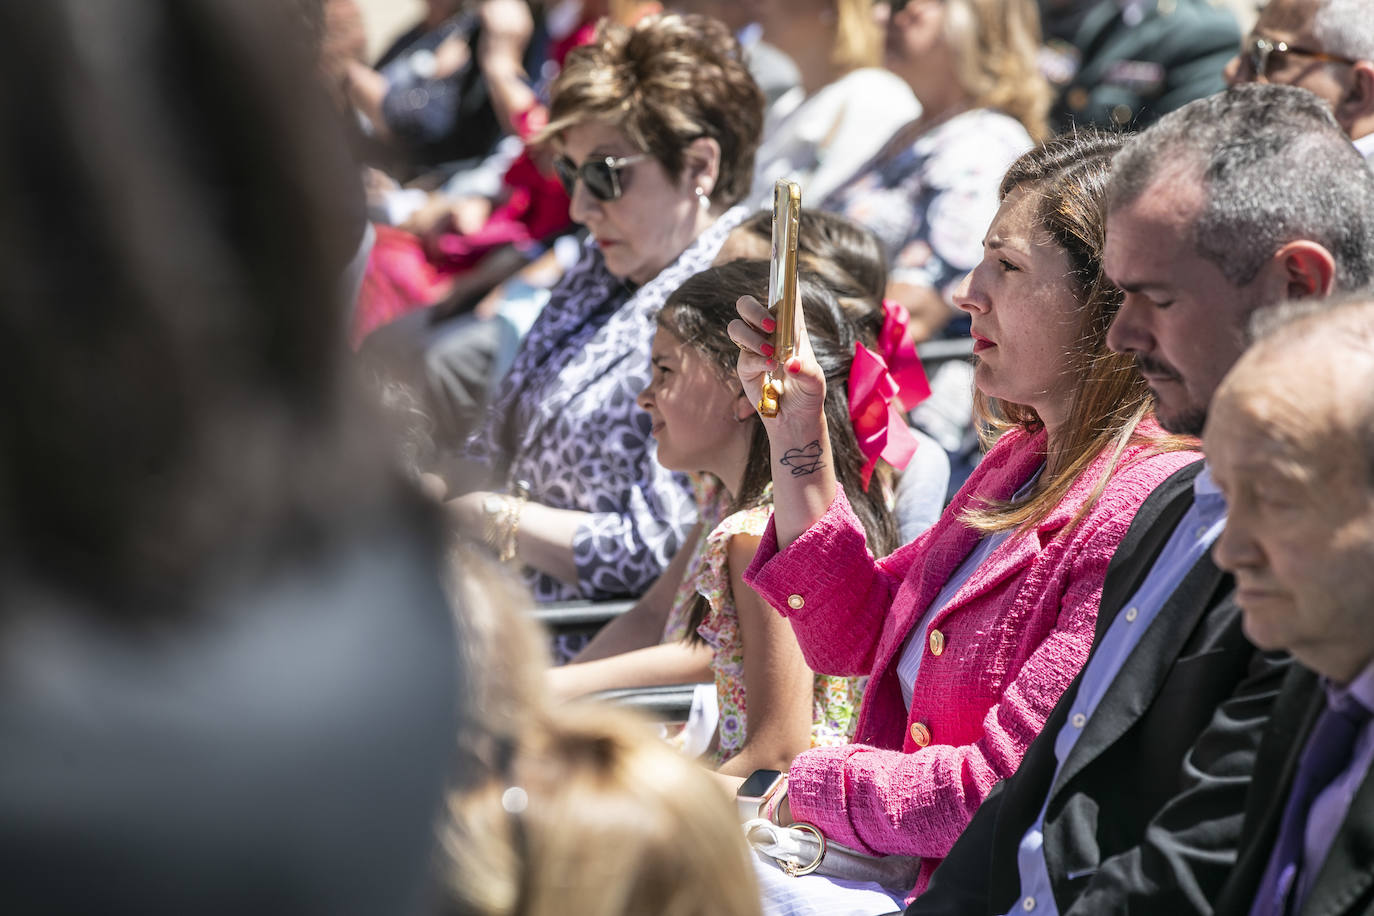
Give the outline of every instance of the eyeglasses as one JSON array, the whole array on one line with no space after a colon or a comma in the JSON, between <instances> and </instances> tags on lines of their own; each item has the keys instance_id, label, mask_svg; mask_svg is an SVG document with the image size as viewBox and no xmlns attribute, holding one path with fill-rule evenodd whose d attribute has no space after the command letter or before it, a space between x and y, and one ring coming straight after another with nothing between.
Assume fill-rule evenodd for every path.
<instances>
[{"instance_id":1,"label":"eyeglasses","mask_svg":"<svg viewBox=\"0 0 1374 916\"><path fill-rule=\"evenodd\" d=\"M1242 42L1240 54L1242 61L1248 66L1251 73L1258 78L1267 78L1271 66L1277 69L1283 66L1283 55L1293 55L1307 57L1317 61L1350 64L1357 63L1356 59L1291 46L1282 41L1274 41L1261 37L1252 35Z\"/></svg>"},{"instance_id":2,"label":"eyeglasses","mask_svg":"<svg viewBox=\"0 0 1374 916\"><path fill-rule=\"evenodd\" d=\"M604 202L616 201L622 196L623 190L619 174L629 166L648 158L648 154L639 154L621 158L607 157L590 159L578 166L568 156L559 156L554 163L555 173L570 198L574 195L576 184L579 178L593 197Z\"/></svg>"}]
</instances>

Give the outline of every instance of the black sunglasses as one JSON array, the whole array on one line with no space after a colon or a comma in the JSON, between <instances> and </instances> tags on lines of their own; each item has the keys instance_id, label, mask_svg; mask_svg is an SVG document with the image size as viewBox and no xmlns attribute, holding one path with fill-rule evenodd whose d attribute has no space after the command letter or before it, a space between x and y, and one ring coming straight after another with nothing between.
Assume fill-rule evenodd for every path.
<instances>
[{"instance_id":1,"label":"black sunglasses","mask_svg":"<svg viewBox=\"0 0 1374 916\"><path fill-rule=\"evenodd\" d=\"M578 166L567 155L559 156L554 162L554 170L569 197L573 197L579 177L590 194L600 201L609 202L617 200L622 196L623 190L619 174L629 166L648 158L648 154L638 154L622 158L608 157L590 159Z\"/></svg>"},{"instance_id":2,"label":"black sunglasses","mask_svg":"<svg viewBox=\"0 0 1374 916\"><path fill-rule=\"evenodd\" d=\"M1243 40L1240 53L1241 59L1248 67L1251 74L1258 78L1267 78L1271 68L1282 69L1284 55L1302 56L1318 61L1346 64L1355 64L1356 60L1324 52L1291 46L1282 41L1274 41L1258 36L1252 35Z\"/></svg>"}]
</instances>

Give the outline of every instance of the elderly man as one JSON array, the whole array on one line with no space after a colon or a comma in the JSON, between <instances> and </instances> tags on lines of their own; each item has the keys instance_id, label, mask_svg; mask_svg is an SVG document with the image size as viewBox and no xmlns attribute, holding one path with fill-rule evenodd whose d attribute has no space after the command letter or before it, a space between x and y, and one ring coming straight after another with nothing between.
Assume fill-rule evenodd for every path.
<instances>
[{"instance_id":1,"label":"elderly man","mask_svg":"<svg viewBox=\"0 0 1374 916\"><path fill-rule=\"evenodd\" d=\"M1228 84L1253 81L1299 86L1315 93L1330 105L1338 122L1366 159L1374 159L1374 10L1368 0L1269 0L1238 55L1225 67Z\"/></svg>"},{"instance_id":2,"label":"elderly man","mask_svg":"<svg viewBox=\"0 0 1374 916\"><path fill-rule=\"evenodd\" d=\"M1080 677L1070 686L1014 776L990 795L910 913L991 914L1010 913L1207 912L1234 858L1253 756L1287 661L1257 653L1242 633L1231 581L1211 561L1208 551L1225 522L1225 504L1207 472L1194 467L1167 480L1143 506L1109 570L1099 615L1097 643ZM1366 285L1374 275L1374 174L1365 166L1319 98L1289 87L1243 86L1181 108L1133 140L1116 159L1110 193L1104 266L1125 296L1108 338L1114 349L1134 353L1157 398L1158 419L1176 432L1200 433L1214 389L1242 352L1250 313L1267 304Z\"/></svg>"},{"instance_id":3,"label":"elderly man","mask_svg":"<svg viewBox=\"0 0 1374 916\"><path fill-rule=\"evenodd\" d=\"M1275 324L1242 359L1219 389L1205 432L1207 455L1229 506L1228 524L1214 551L1218 563L1235 575L1245 632L1262 648L1288 650L1298 663L1275 707L1275 721L1260 748L1239 862L1216 909L1219 914L1278 916L1285 913L1360 914L1374 913L1374 863L1368 853L1374 832L1374 566L1374 301L1365 295L1317 315L1309 313Z\"/></svg>"}]
</instances>

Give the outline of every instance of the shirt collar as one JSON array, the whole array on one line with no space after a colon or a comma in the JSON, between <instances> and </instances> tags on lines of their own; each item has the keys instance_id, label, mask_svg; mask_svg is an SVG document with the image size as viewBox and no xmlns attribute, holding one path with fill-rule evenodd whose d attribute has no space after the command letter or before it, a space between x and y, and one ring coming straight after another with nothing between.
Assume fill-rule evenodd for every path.
<instances>
[{"instance_id":1,"label":"shirt collar","mask_svg":"<svg viewBox=\"0 0 1374 916\"><path fill-rule=\"evenodd\" d=\"M1356 149L1368 160L1374 160L1374 132L1363 136L1352 141Z\"/></svg>"},{"instance_id":2,"label":"shirt collar","mask_svg":"<svg viewBox=\"0 0 1374 916\"><path fill-rule=\"evenodd\" d=\"M1214 481L1209 464L1204 460L1203 468L1194 479L1193 487L1195 500L1199 511L1209 523L1220 519L1226 514L1227 508L1224 497Z\"/></svg>"},{"instance_id":3,"label":"shirt collar","mask_svg":"<svg viewBox=\"0 0 1374 916\"><path fill-rule=\"evenodd\" d=\"M1340 686L1324 679L1328 704L1334 708L1339 709L1353 703L1363 707L1367 714L1374 711L1374 660L1370 661L1364 668L1348 685Z\"/></svg>"}]
</instances>

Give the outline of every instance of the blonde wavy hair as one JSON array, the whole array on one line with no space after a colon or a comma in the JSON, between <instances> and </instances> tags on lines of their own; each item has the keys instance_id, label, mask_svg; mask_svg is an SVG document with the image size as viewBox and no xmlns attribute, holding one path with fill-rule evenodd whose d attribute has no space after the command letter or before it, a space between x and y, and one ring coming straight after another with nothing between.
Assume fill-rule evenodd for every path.
<instances>
[{"instance_id":1,"label":"blonde wavy hair","mask_svg":"<svg viewBox=\"0 0 1374 916\"><path fill-rule=\"evenodd\" d=\"M1047 116L1053 93L1037 66L1037 55L1041 46L1041 29L1035 0L943 0L946 9L945 38L954 53L956 79L973 100L973 107L994 109L1018 119L1036 142L1043 142L1049 135Z\"/></svg>"},{"instance_id":2,"label":"blonde wavy hair","mask_svg":"<svg viewBox=\"0 0 1374 916\"><path fill-rule=\"evenodd\" d=\"M485 916L760 916L759 894L737 815L725 794L707 771L666 745L626 711L592 704L573 704L562 708L545 726L528 731L512 750L507 768L470 792L450 798L448 824L439 832L446 863L443 876L450 914Z\"/></svg>"},{"instance_id":3,"label":"blonde wavy hair","mask_svg":"<svg viewBox=\"0 0 1374 916\"><path fill-rule=\"evenodd\" d=\"M831 61L838 73L843 74L861 68L878 66L881 62L881 36L873 16L873 0L834 0L835 24L835 40L832 46Z\"/></svg>"}]
</instances>

